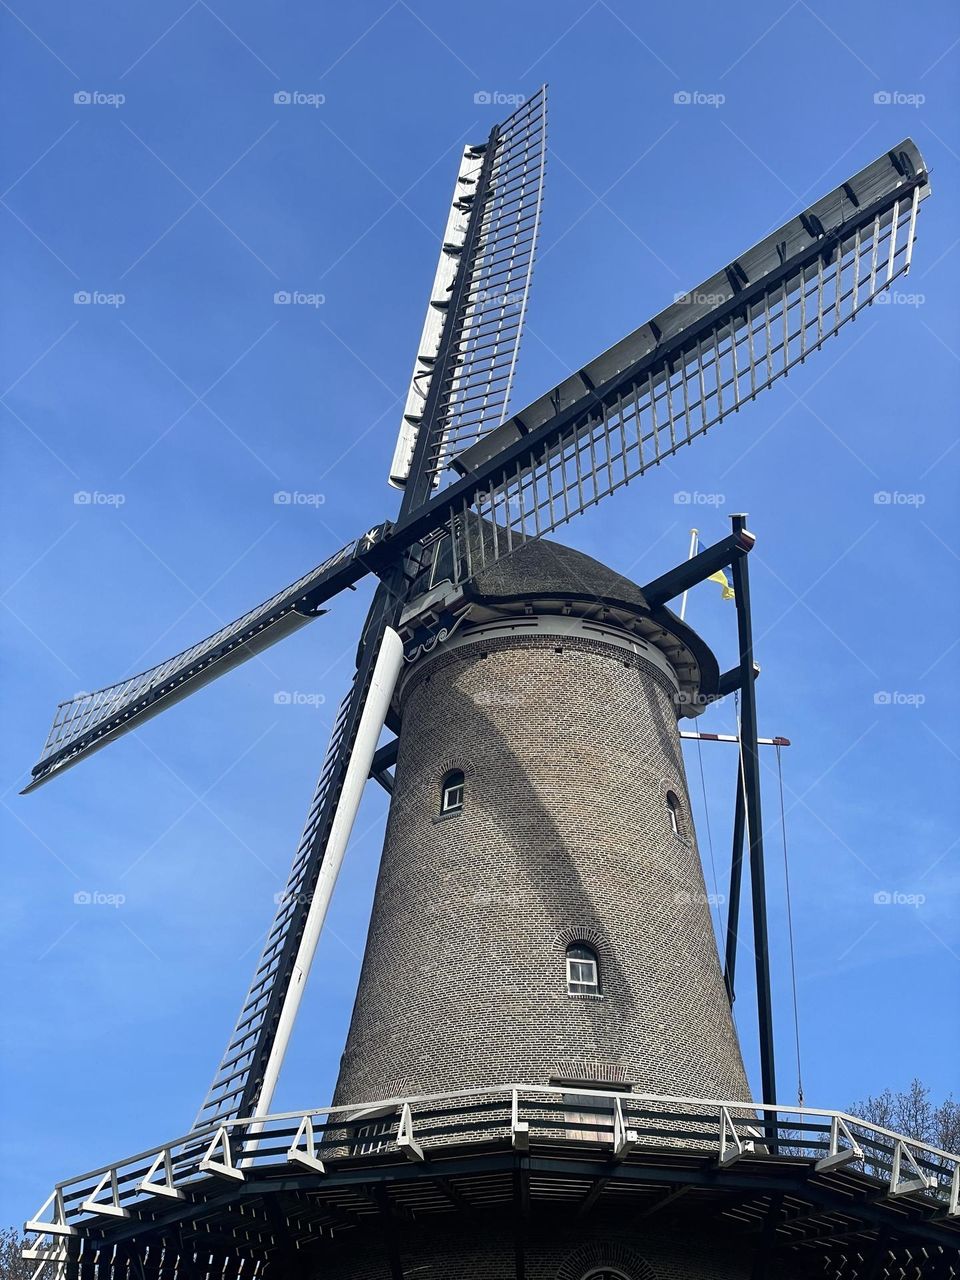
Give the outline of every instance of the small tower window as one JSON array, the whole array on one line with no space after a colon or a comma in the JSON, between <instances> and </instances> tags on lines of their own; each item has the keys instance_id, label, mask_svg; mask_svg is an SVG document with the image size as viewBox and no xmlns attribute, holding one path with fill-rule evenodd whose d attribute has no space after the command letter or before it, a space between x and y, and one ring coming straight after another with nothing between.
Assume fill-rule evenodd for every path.
<instances>
[{"instance_id":1,"label":"small tower window","mask_svg":"<svg viewBox=\"0 0 960 1280\"><path fill-rule=\"evenodd\" d=\"M450 814L461 811L464 803L465 785L465 779L462 771L452 771L444 777L441 788L441 814Z\"/></svg>"},{"instance_id":2,"label":"small tower window","mask_svg":"<svg viewBox=\"0 0 960 1280\"><path fill-rule=\"evenodd\" d=\"M676 836L681 836L680 813L680 803L676 794L672 791L666 792L666 806L671 830Z\"/></svg>"},{"instance_id":3,"label":"small tower window","mask_svg":"<svg viewBox=\"0 0 960 1280\"><path fill-rule=\"evenodd\" d=\"M598 959L595 952L585 943L576 943L568 947L566 953L567 988L570 995L596 995L600 993L600 975Z\"/></svg>"}]
</instances>

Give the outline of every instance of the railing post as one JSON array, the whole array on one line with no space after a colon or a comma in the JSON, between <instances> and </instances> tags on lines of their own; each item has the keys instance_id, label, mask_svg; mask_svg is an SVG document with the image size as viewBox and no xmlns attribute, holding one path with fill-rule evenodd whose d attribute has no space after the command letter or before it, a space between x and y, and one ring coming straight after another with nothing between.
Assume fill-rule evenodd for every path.
<instances>
[{"instance_id":1,"label":"railing post","mask_svg":"<svg viewBox=\"0 0 960 1280\"><path fill-rule=\"evenodd\" d=\"M311 1116L307 1114L302 1119L293 1142L287 1152L287 1160L292 1163L298 1164L316 1173L326 1173L325 1166L317 1155L315 1135Z\"/></svg>"},{"instance_id":2,"label":"railing post","mask_svg":"<svg viewBox=\"0 0 960 1280\"><path fill-rule=\"evenodd\" d=\"M822 1172L832 1168L839 1167L863 1157L863 1151L857 1143L845 1121L838 1115L833 1115L831 1119L829 1153L816 1161L815 1171ZM841 1134L850 1145L841 1149L840 1142Z\"/></svg>"},{"instance_id":3,"label":"railing post","mask_svg":"<svg viewBox=\"0 0 960 1280\"><path fill-rule=\"evenodd\" d=\"M398 1129L397 1140L397 1146L411 1161L424 1162L425 1156L423 1149L415 1137L412 1114L409 1102L404 1102L401 1111L401 1117Z\"/></svg>"},{"instance_id":4,"label":"railing post","mask_svg":"<svg viewBox=\"0 0 960 1280\"><path fill-rule=\"evenodd\" d=\"M615 1160L621 1160L634 1149L638 1140L638 1134L633 1130L628 1128L623 1114L621 1098L616 1095L613 1100L613 1152Z\"/></svg>"},{"instance_id":5,"label":"railing post","mask_svg":"<svg viewBox=\"0 0 960 1280\"><path fill-rule=\"evenodd\" d=\"M519 1093L515 1087L512 1091L511 1106L511 1140L514 1150L529 1150L529 1123L519 1120Z\"/></svg>"},{"instance_id":6,"label":"railing post","mask_svg":"<svg viewBox=\"0 0 960 1280\"><path fill-rule=\"evenodd\" d=\"M735 1162L744 1154L744 1146L737 1132L733 1121L726 1107L721 1106L719 1117L719 1152L718 1163L724 1167Z\"/></svg>"},{"instance_id":7,"label":"railing post","mask_svg":"<svg viewBox=\"0 0 960 1280\"><path fill-rule=\"evenodd\" d=\"M230 1134L226 1124L217 1131L198 1166L199 1171L212 1173L218 1176L237 1181L245 1181L245 1175L242 1169L234 1164Z\"/></svg>"}]
</instances>

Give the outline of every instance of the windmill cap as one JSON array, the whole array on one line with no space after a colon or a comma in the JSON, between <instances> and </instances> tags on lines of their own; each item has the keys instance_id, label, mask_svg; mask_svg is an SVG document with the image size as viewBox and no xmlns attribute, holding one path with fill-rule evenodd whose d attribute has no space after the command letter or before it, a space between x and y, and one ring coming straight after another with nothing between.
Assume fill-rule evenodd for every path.
<instances>
[{"instance_id":1,"label":"windmill cap","mask_svg":"<svg viewBox=\"0 0 960 1280\"><path fill-rule=\"evenodd\" d=\"M638 584L582 551L542 538L524 543L508 555L489 563L460 588L472 624L499 616L564 614L589 618L640 636L663 653L676 675L680 689L680 708L683 715L698 715L719 691L719 667L713 652L697 633L666 607L650 605ZM448 562L436 565L433 580L436 585L450 576ZM485 541L490 542L492 531L488 525ZM416 600L410 610L417 612Z\"/></svg>"}]
</instances>

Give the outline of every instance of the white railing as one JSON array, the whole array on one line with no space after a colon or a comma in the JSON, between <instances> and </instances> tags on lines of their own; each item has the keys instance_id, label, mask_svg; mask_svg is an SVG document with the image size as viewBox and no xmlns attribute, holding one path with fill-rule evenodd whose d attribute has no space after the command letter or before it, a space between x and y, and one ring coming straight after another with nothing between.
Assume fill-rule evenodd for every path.
<instances>
[{"instance_id":1,"label":"white railing","mask_svg":"<svg viewBox=\"0 0 960 1280\"><path fill-rule=\"evenodd\" d=\"M25 1228L31 1239L23 1255L39 1263L33 1277L46 1273L50 1280L64 1272L69 1238L105 1228L111 1220L136 1218L138 1208L158 1199L180 1200L200 1179L242 1183L264 1170L286 1165L323 1177L339 1162L395 1154L420 1163L462 1144L509 1144L520 1153L536 1145L565 1145L617 1160L678 1148L700 1150L724 1169L743 1159L809 1161L818 1174L842 1167L857 1170L881 1185L887 1197L918 1195L946 1217L960 1217L960 1156L839 1111L816 1108L772 1106L751 1102L514 1084L376 1101L362 1106L326 1107L238 1120L188 1135L59 1183ZM377 1118L377 1138L369 1140L371 1115Z\"/></svg>"}]
</instances>

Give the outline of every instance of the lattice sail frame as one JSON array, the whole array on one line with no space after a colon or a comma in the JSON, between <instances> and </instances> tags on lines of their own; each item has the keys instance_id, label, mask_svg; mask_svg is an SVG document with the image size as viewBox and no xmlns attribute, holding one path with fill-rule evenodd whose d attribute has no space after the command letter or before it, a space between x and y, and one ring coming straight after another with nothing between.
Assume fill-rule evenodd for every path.
<instances>
[{"instance_id":1,"label":"lattice sail frame","mask_svg":"<svg viewBox=\"0 0 960 1280\"><path fill-rule=\"evenodd\" d=\"M346 745L345 732L353 692L352 688L340 704L310 808L284 890L278 899L277 910L237 1022L214 1078L194 1122L193 1130L206 1129L237 1117L239 1102L247 1085L252 1061L263 1038L272 994L285 964L289 962L291 932L302 922L306 900L316 885L309 880L313 859L320 822L339 759Z\"/></svg>"},{"instance_id":2,"label":"lattice sail frame","mask_svg":"<svg viewBox=\"0 0 960 1280\"><path fill-rule=\"evenodd\" d=\"M920 157L912 143L904 142L739 259L451 462L466 482L450 489L466 491L458 504L447 503L445 528L434 532L437 539L450 538L453 582L465 581L524 542L547 533L679 451L802 362L909 270L919 204L930 191ZM882 194L886 169L896 174L892 193ZM483 475L481 487L470 482Z\"/></svg>"},{"instance_id":3,"label":"lattice sail frame","mask_svg":"<svg viewBox=\"0 0 960 1280\"><path fill-rule=\"evenodd\" d=\"M506 414L522 334L539 231L546 156L547 93L545 85L493 131L487 146L464 149L390 474L391 484L405 484L447 328L452 326L447 358L442 369L429 469L435 475L453 458L502 421ZM465 286L453 315L447 309L462 253L467 253Z\"/></svg>"},{"instance_id":4,"label":"lattice sail frame","mask_svg":"<svg viewBox=\"0 0 960 1280\"><path fill-rule=\"evenodd\" d=\"M367 573L361 556L382 537L382 526L353 541L275 595L201 641L152 668L94 692L80 694L58 705L49 734L25 792L32 790L58 773L230 669L260 652L319 616L319 604Z\"/></svg>"}]
</instances>

